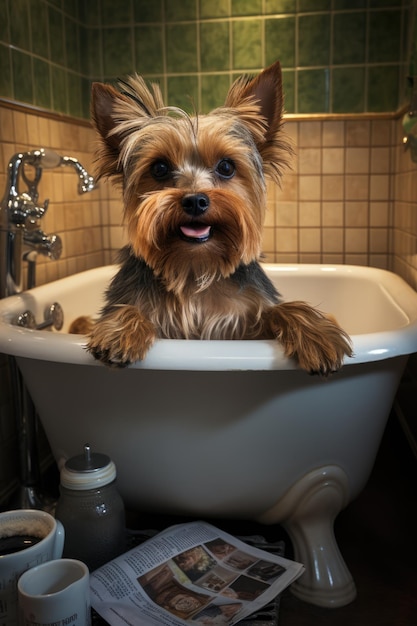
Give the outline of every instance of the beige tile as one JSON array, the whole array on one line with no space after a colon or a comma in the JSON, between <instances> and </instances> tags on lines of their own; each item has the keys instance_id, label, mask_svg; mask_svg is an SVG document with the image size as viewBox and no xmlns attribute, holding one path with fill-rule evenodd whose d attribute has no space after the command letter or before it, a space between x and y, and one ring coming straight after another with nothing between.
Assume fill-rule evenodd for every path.
<instances>
[{"instance_id":1,"label":"beige tile","mask_svg":"<svg viewBox=\"0 0 417 626\"><path fill-rule=\"evenodd\" d=\"M389 227L389 203L386 201L377 201L375 202L370 202L370 225L375 227L380 226Z\"/></svg>"},{"instance_id":2,"label":"beige tile","mask_svg":"<svg viewBox=\"0 0 417 626\"><path fill-rule=\"evenodd\" d=\"M345 152L344 148L327 148L323 150L322 163L322 170L323 174L340 174L344 172L345 168Z\"/></svg>"},{"instance_id":3,"label":"beige tile","mask_svg":"<svg viewBox=\"0 0 417 626\"><path fill-rule=\"evenodd\" d=\"M322 232L322 245L323 253L342 253L344 245L344 234L342 228L324 228Z\"/></svg>"},{"instance_id":4,"label":"beige tile","mask_svg":"<svg viewBox=\"0 0 417 626\"><path fill-rule=\"evenodd\" d=\"M358 175L347 175L345 178L345 182L346 186L345 191L345 196L346 200L367 200L369 196L369 176L357 174Z\"/></svg>"},{"instance_id":5,"label":"beige tile","mask_svg":"<svg viewBox=\"0 0 417 626\"><path fill-rule=\"evenodd\" d=\"M390 171L390 165L391 151L389 147L372 147L371 150L371 172L381 174L388 174Z\"/></svg>"},{"instance_id":6,"label":"beige tile","mask_svg":"<svg viewBox=\"0 0 417 626\"><path fill-rule=\"evenodd\" d=\"M341 175L327 175L322 177L322 201L342 201L344 198L344 177Z\"/></svg>"},{"instance_id":7,"label":"beige tile","mask_svg":"<svg viewBox=\"0 0 417 626\"><path fill-rule=\"evenodd\" d=\"M263 229L262 241L262 245L261 247L263 252L275 253L275 229L267 227Z\"/></svg>"},{"instance_id":8,"label":"beige tile","mask_svg":"<svg viewBox=\"0 0 417 626\"><path fill-rule=\"evenodd\" d=\"M320 202L299 202L299 223L300 227L315 227L313 226L319 227L321 224L321 206Z\"/></svg>"},{"instance_id":9,"label":"beige tile","mask_svg":"<svg viewBox=\"0 0 417 626\"><path fill-rule=\"evenodd\" d=\"M370 167L370 153L369 148L365 148L348 147L346 150L346 173L349 174L355 173L362 174L368 174Z\"/></svg>"},{"instance_id":10,"label":"beige tile","mask_svg":"<svg viewBox=\"0 0 417 626\"><path fill-rule=\"evenodd\" d=\"M275 214L275 225L280 227L283 226L298 226L298 204L295 202L279 202L276 207Z\"/></svg>"},{"instance_id":11,"label":"beige tile","mask_svg":"<svg viewBox=\"0 0 417 626\"><path fill-rule=\"evenodd\" d=\"M321 230L318 228L300 228L299 239L300 252L312 252L319 253L321 250Z\"/></svg>"},{"instance_id":12,"label":"beige tile","mask_svg":"<svg viewBox=\"0 0 417 626\"><path fill-rule=\"evenodd\" d=\"M300 122L299 129L299 148L308 147L321 147L321 131L322 123L317 121L304 121Z\"/></svg>"},{"instance_id":13,"label":"beige tile","mask_svg":"<svg viewBox=\"0 0 417 626\"><path fill-rule=\"evenodd\" d=\"M360 202L345 202L345 226L350 227L363 227L368 226L369 222L369 207L368 202L358 201Z\"/></svg>"},{"instance_id":14,"label":"beige tile","mask_svg":"<svg viewBox=\"0 0 417 626\"><path fill-rule=\"evenodd\" d=\"M370 252L375 254L376 253L388 253L388 230L384 228L374 228L370 230Z\"/></svg>"},{"instance_id":15,"label":"beige tile","mask_svg":"<svg viewBox=\"0 0 417 626\"><path fill-rule=\"evenodd\" d=\"M300 148L298 153L299 157L299 175L317 174L321 174L321 152L320 148Z\"/></svg>"},{"instance_id":16,"label":"beige tile","mask_svg":"<svg viewBox=\"0 0 417 626\"><path fill-rule=\"evenodd\" d=\"M384 174L378 175L372 175L370 179L370 200L374 201L377 200L389 200L389 194L390 180L388 175Z\"/></svg>"},{"instance_id":17,"label":"beige tile","mask_svg":"<svg viewBox=\"0 0 417 626\"><path fill-rule=\"evenodd\" d=\"M368 230L365 228L345 228L345 249L346 253L363 253L367 252L368 248Z\"/></svg>"},{"instance_id":18,"label":"beige tile","mask_svg":"<svg viewBox=\"0 0 417 626\"><path fill-rule=\"evenodd\" d=\"M298 194L298 184L299 176L292 174L287 174L284 178L282 182L282 186L276 188L275 196L275 200L278 202L283 200L286 201L292 201L297 200Z\"/></svg>"},{"instance_id":19,"label":"beige tile","mask_svg":"<svg viewBox=\"0 0 417 626\"><path fill-rule=\"evenodd\" d=\"M371 122L364 120L350 120L346 122L346 146L369 146L370 142L370 134Z\"/></svg>"},{"instance_id":20,"label":"beige tile","mask_svg":"<svg viewBox=\"0 0 417 626\"><path fill-rule=\"evenodd\" d=\"M323 227L339 226L343 226L344 222L344 209L343 202L339 201L337 202L322 202L322 223Z\"/></svg>"},{"instance_id":21,"label":"beige tile","mask_svg":"<svg viewBox=\"0 0 417 626\"><path fill-rule=\"evenodd\" d=\"M299 184L299 201L316 200L320 200L321 196L321 178L322 177L318 176L309 175L300 177Z\"/></svg>"},{"instance_id":22,"label":"beige tile","mask_svg":"<svg viewBox=\"0 0 417 626\"><path fill-rule=\"evenodd\" d=\"M279 254L298 251L298 230L295 228L280 228L276 230L276 235L275 239L276 243L276 253Z\"/></svg>"},{"instance_id":23,"label":"beige tile","mask_svg":"<svg viewBox=\"0 0 417 626\"><path fill-rule=\"evenodd\" d=\"M344 138L345 130L345 121L324 121L322 128L322 141L323 147L331 147L336 146L343 147L345 142Z\"/></svg>"}]
</instances>

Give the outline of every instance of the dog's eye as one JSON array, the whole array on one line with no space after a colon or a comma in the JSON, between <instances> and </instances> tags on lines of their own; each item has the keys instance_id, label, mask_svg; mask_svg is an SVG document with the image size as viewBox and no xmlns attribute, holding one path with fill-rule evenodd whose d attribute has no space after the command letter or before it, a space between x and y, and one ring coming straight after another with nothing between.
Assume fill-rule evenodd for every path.
<instances>
[{"instance_id":1,"label":"dog's eye","mask_svg":"<svg viewBox=\"0 0 417 626\"><path fill-rule=\"evenodd\" d=\"M228 179L233 177L235 172L235 164L231 159L225 158L219 161L216 166L215 171L221 178Z\"/></svg>"},{"instance_id":2,"label":"dog's eye","mask_svg":"<svg viewBox=\"0 0 417 626\"><path fill-rule=\"evenodd\" d=\"M157 160L152 164L150 169L152 177L156 180L160 181L166 179L170 176L171 172L169 164L163 160Z\"/></svg>"}]
</instances>

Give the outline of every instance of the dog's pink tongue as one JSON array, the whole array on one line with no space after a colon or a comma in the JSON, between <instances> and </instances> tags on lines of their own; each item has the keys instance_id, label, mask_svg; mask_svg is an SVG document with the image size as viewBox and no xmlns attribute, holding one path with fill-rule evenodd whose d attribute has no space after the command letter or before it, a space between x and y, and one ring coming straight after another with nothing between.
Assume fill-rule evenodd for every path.
<instances>
[{"instance_id":1,"label":"dog's pink tongue","mask_svg":"<svg viewBox=\"0 0 417 626\"><path fill-rule=\"evenodd\" d=\"M208 237L210 232L210 226L206 226L200 225L202 226L181 226L180 228L182 233L187 237L191 238L200 239Z\"/></svg>"}]
</instances>

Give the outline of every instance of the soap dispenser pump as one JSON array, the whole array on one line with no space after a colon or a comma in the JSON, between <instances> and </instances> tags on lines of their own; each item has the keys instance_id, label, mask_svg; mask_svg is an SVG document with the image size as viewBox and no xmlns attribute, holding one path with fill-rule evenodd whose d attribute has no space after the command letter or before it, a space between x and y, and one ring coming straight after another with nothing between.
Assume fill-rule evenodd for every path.
<instances>
[{"instance_id":1,"label":"soap dispenser pump","mask_svg":"<svg viewBox=\"0 0 417 626\"><path fill-rule=\"evenodd\" d=\"M125 517L124 504L116 486L116 468L114 462L105 454L93 453L89 444L85 444L83 453L67 460L60 473L60 497L57 504L56 516L63 524L65 531L64 557L78 559L87 564L91 572L125 551Z\"/></svg>"}]
</instances>

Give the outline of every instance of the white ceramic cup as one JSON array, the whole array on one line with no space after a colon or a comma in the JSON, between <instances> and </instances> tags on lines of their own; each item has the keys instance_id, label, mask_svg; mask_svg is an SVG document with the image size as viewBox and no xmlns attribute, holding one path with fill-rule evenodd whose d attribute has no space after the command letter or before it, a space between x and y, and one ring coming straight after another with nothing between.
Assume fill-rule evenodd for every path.
<instances>
[{"instance_id":1,"label":"white ceramic cup","mask_svg":"<svg viewBox=\"0 0 417 626\"><path fill-rule=\"evenodd\" d=\"M61 523L53 518L49 513L38 510L27 510L23 509L0 513L0 549L3 553L0 557L0 626L16 626L18 618L17 607L17 583L21 574L27 570L40 564L53 559L58 559L62 556L64 541L64 529ZM4 546L14 537L22 538L26 535L40 540L29 547ZM20 543L26 542L21 539Z\"/></svg>"},{"instance_id":2,"label":"white ceramic cup","mask_svg":"<svg viewBox=\"0 0 417 626\"><path fill-rule=\"evenodd\" d=\"M25 572L18 581L18 597L20 622L21 626L51 626L89 626L91 622L91 611L88 567L82 562L72 559L60 559L43 564Z\"/></svg>"}]
</instances>

